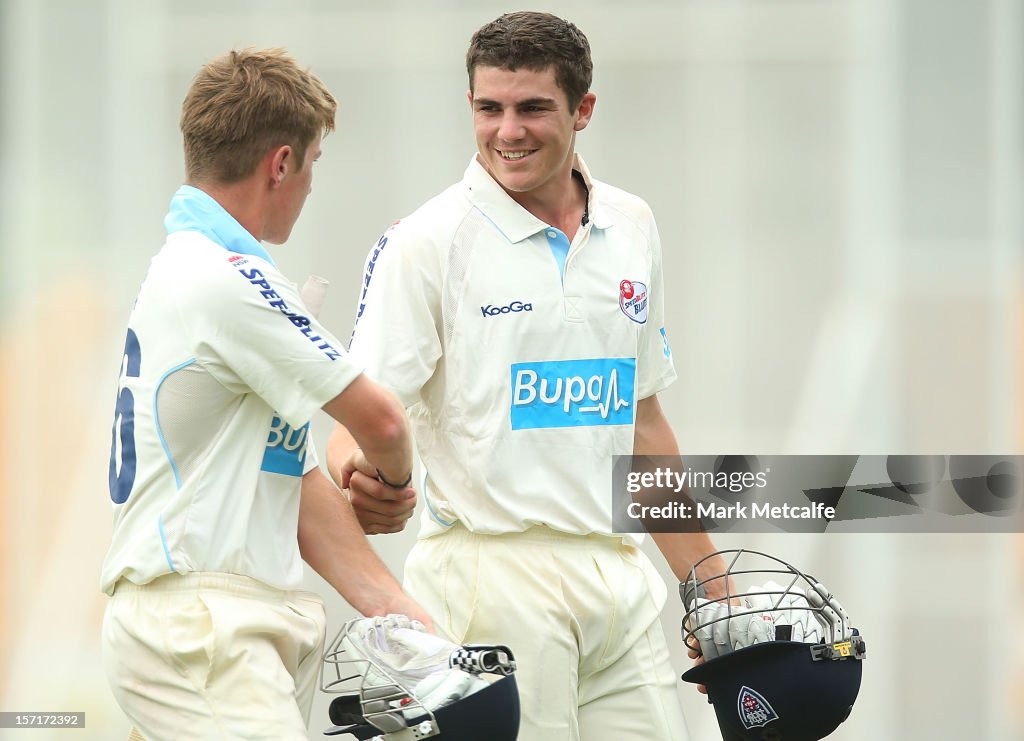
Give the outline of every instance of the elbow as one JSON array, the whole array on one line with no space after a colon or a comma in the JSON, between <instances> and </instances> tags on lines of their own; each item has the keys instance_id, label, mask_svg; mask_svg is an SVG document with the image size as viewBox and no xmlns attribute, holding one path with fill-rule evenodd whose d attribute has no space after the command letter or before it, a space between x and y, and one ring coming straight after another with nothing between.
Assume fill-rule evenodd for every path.
<instances>
[{"instance_id":1,"label":"elbow","mask_svg":"<svg viewBox=\"0 0 1024 741\"><path fill-rule=\"evenodd\" d=\"M396 398L392 397L384 405L383 403L366 431L364 436L373 448L386 449L400 448L407 444L410 434L407 418L402 407Z\"/></svg>"},{"instance_id":2,"label":"elbow","mask_svg":"<svg viewBox=\"0 0 1024 741\"><path fill-rule=\"evenodd\" d=\"M378 444L383 447L401 447L408 441L410 433L407 419L401 407L395 402L392 406L375 424Z\"/></svg>"}]
</instances>

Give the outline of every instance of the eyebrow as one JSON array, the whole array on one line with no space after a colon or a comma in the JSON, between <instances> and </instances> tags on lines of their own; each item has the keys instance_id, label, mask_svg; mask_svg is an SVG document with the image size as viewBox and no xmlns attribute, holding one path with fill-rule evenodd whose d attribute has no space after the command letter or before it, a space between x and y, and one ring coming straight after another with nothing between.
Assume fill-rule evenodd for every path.
<instances>
[{"instance_id":1,"label":"eyebrow","mask_svg":"<svg viewBox=\"0 0 1024 741\"><path fill-rule=\"evenodd\" d=\"M517 107L521 107L535 105L557 105L557 101L552 98L537 97L515 102L513 105ZM499 106L504 105L498 101L485 98L474 98L474 106L483 105L491 105Z\"/></svg>"}]
</instances>

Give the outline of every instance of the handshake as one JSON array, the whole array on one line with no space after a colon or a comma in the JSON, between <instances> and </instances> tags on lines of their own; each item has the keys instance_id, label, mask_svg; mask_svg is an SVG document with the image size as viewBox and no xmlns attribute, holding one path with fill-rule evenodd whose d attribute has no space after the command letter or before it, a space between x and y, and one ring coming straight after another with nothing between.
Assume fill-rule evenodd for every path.
<instances>
[{"instance_id":1,"label":"handshake","mask_svg":"<svg viewBox=\"0 0 1024 741\"><path fill-rule=\"evenodd\" d=\"M796 579L785 586L770 580L759 586L752 586L749 591L712 600L705 599L702 585L691 580L680 584L680 592L686 611L683 623L683 639L688 648L699 651L706 661L755 644L781 640L816 644L823 642L830 644L849 639L853 633L848 615L840 603L819 581L809 581L807 590L796 585Z\"/></svg>"}]
</instances>

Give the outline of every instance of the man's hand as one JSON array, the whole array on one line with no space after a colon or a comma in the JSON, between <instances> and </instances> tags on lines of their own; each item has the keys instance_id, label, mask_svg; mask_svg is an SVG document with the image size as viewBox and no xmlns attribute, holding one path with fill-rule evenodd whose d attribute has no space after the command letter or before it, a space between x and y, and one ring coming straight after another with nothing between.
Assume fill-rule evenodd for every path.
<instances>
[{"instance_id":1,"label":"man's hand","mask_svg":"<svg viewBox=\"0 0 1024 741\"><path fill-rule=\"evenodd\" d=\"M694 661L693 666L697 666L704 663L705 659L699 651L688 647L688 657ZM708 695L706 685L700 684L697 687L697 691L702 694Z\"/></svg>"},{"instance_id":2,"label":"man's hand","mask_svg":"<svg viewBox=\"0 0 1024 741\"><path fill-rule=\"evenodd\" d=\"M737 593L736 587L731 577L726 575L726 568L720 557L704 561L701 565L698 577L701 582L699 589L692 589L693 581L680 584L680 595L684 603L684 608L695 620L701 617L700 611L713 610L719 607L725 609L724 603L706 599L708 594L715 600L725 600L727 594L732 595ZM704 663L707 659L703 652L706 648L715 658L719 653L715 647L714 637L724 644L727 640L719 636L727 636L729 622L725 621L706 628L697 628L689 638L684 632L684 643L694 667ZM697 689L700 694L708 695L706 685L698 684ZM742 604L738 598L733 597L728 600L733 606ZM684 618L684 631L690 631L691 627ZM691 644L691 641L700 641L700 645ZM704 617L710 616L705 612Z\"/></svg>"},{"instance_id":3,"label":"man's hand","mask_svg":"<svg viewBox=\"0 0 1024 741\"><path fill-rule=\"evenodd\" d=\"M356 448L340 469L341 479L339 483L346 493L363 531L368 535L401 532L412 515L416 504L416 491L412 486L397 490L384 484L377 478L377 470L365 457L360 449ZM396 609L391 612L404 612Z\"/></svg>"},{"instance_id":4,"label":"man's hand","mask_svg":"<svg viewBox=\"0 0 1024 741\"><path fill-rule=\"evenodd\" d=\"M395 594L383 611L383 615L403 615L407 617L411 620L415 620L422 623L427 632L435 633L434 624L429 614L417 603L413 599L403 592Z\"/></svg>"}]
</instances>

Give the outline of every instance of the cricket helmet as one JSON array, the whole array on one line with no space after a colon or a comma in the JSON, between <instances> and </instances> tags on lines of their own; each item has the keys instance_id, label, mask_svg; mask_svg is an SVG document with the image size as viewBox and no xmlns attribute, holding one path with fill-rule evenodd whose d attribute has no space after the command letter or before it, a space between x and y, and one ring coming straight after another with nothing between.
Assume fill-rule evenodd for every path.
<instances>
[{"instance_id":1,"label":"cricket helmet","mask_svg":"<svg viewBox=\"0 0 1024 741\"><path fill-rule=\"evenodd\" d=\"M850 714L860 688L866 645L858 629L852 627L845 609L820 582L778 558L755 551L741 549L720 551L695 564L689 580L679 585L686 612L683 622L683 641L690 649L699 647L706 660L683 674L683 680L705 685L725 741L817 741L832 733ZM695 577L701 562L718 555L729 565L726 572L701 581ZM763 585L733 590L734 586L753 581ZM724 589L725 595L708 601L705 594L721 595ZM713 588L707 589L716 580L722 580Z\"/></svg>"},{"instance_id":2,"label":"cricket helmet","mask_svg":"<svg viewBox=\"0 0 1024 741\"><path fill-rule=\"evenodd\" d=\"M519 731L520 708L513 653L503 645L455 645L422 630L422 626L401 616L356 619L346 623L325 651L321 674L321 690L340 695L331 702L329 713L333 726L325 731L325 736L347 734L361 741L412 741L422 739L441 741L515 741Z\"/></svg>"}]
</instances>

